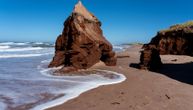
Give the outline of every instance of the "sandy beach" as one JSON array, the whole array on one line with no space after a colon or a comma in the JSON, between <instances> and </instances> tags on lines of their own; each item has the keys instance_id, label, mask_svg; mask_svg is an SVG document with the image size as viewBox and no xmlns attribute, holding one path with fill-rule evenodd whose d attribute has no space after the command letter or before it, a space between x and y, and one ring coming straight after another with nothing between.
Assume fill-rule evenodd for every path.
<instances>
[{"instance_id":1,"label":"sandy beach","mask_svg":"<svg viewBox=\"0 0 193 110\"><path fill-rule=\"evenodd\" d=\"M112 85L104 86L94 89L82 94L78 97L67 102L59 106L48 109L49 110L192 110L193 106L193 95L192 91L193 91L192 81L190 80L193 76L191 73L192 69L193 61L192 57L184 56L167 55L161 56L164 64L162 70L158 73L151 72L131 67L129 66L139 63L139 59L140 55L141 45L135 45L123 52L116 54L119 56L117 66L113 67L107 67L102 64L98 64L93 67L95 69L100 69L114 71L125 75L128 78L123 83ZM129 56L130 57L120 57L123 56Z\"/></svg>"},{"instance_id":2,"label":"sandy beach","mask_svg":"<svg viewBox=\"0 0 193 110\"><path fill-rule=\"evenodd\" d=\"M0 63L0 110L193 110L193 11L192 6L193 0L179 0L173 1L153 0L148 2L141 0L91 0L26 0L0 0L0 31Z\"/></svg>"}]
</instances>

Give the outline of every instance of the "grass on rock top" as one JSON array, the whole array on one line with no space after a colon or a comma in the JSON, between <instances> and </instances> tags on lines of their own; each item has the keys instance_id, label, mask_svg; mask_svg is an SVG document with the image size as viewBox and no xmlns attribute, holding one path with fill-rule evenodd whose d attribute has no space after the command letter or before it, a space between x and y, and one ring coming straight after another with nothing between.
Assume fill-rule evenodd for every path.
<instances>
[{"instance_id":1,"label":"grass on rock top","mask_svg":"<svg viewBox=\"0 0 193 110\"><path fill-rule=\"evenodd\" d=\"M193 21L191 21L181 24L177 24L170 27L169 29L161 30L160 33L164 33L173 31L178 30L179 30L189 27L193 27Z\"/></svg>"}]
</instances>

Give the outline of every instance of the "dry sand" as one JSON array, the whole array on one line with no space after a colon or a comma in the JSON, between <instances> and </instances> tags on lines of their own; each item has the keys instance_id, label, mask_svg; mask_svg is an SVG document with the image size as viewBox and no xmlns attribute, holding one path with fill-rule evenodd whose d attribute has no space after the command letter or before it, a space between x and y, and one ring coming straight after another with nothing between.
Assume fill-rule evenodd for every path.
<instances>
[{"instance_id":1,"label":"dry sand","mask_svg":"<svg viewBox=\"0 0 193 110\"><path fill-rule=\"evenodd\" d=\"M118 54L124 56L128 54L131 57L122 57L118 58L118 63L116 67L109 67L102 65L97 65L93 68L109 70L124 74L127 78L127 80L120 84L104 86L94 89L82 94L77 98L71 100L67 102L62 105L48 109L51 110L193 110L193 86L191 85L193 81L193 69L193 63L192 65L193 58L186 56L172 56L170 55L162 56L163 63L168 63L163 66L162 72L158 73L151 72L130 67L129 65L135 63L133 64L139 63L140 49L141 46L133 46L124 52ZM185 62L187 64L181 64Z\"/></svg>"}]
</instances>

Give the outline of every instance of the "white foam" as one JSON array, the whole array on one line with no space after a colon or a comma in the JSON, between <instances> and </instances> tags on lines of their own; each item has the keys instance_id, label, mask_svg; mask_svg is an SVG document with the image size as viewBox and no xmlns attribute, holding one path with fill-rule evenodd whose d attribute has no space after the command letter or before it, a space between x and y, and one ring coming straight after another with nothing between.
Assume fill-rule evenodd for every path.
<instances>
[{"instance_id":1,"label":"white foam","mask_svg":"<svg viewBox=\"0 0 193 110\"><path fill-rule=\"evenodd\" d=\"M47 59L49 60L44 60L40 62L42 63L48 63L52 61L52 59Z\"/></svg>"},{"instance_id":2,"label":"white foam","mask_svg":"<svg viewBox=\"0 0 193 110\"><path fill-rule=\"evenodd\" d=\"M0 45L26 45L28 43L30 42L23 42L25 43L19 42L21 43L11 42L4 42L0 43Z\"/></svg>"},{"instance_id":3,"label":"white foam","mask_svg":"<svg viewBox=\"0 0 193 110\"><path fill-rule=\"evenodd\" d=\"M51 53L46 53L44 54L25 54L21 55L23 54L19 54L5 55L0 55L0 59L5 58L21 58L32 57L36 57L46 55L53 54Z\"/></svg>"},{"instance_id":4,"label":"white foam","mask_svg":"<svg viewBox=\"0 0 193 110\"><path fill-rule=\"evenodd\" d=\"M0 43L0 45L11 45L15 43L13 42L4 42Z\"/></svg>"},{"instance_id":5,"label":"white foam","mask_svg":"<svg viewBox=\"0 0 193 110\"><path fill-rule=\"evenodd\" d=\"M40 47L28 47L26 48L0 48L0 52L13 52L26 51L40 50L44 49Z\"/></svg>"},{"instance_id":6,"label":"white foam","mask_svg":"<svg viewBox=\"0 0 193 110\"><path fill-rule=\"evenodd\" d=\"M26 45L28 42L24 43L13 43L16 45Z\"/></svg>"},{"instance_id":7,"label":"white foam","mask_svg":"<svg viewBox=\"0 0 193 110\"><path fill-rule=\"evenodd\" d=\"M60 92L60 94L62 93L66 95L62 97L57 99L41 105L37 106L30 110L42 110L50 108L56 106L60 105L68 101L69 100L73 99L77 97L84 92L85 92L92 89L96 88L103 85L108 85L120 83L126 80L126 77L124 75L114 72L103 70L97 70L103 72L103 71L105 72L109 72L119 76L121 77L117 79L113 79L109 81L108 80L104 81L99 81L101 80L91 82L84 84L79 85L73 88L71 88L67 90L62 91L58 91L58 95Z\"/></svg>"},{"instance_id":8,"label":"white foam","mask_svg":"<svg viewBox=\"0 0 193 110\"><path fill-rule=\"evenodd\" d=\"M119 46L113 45L113 48L122 50L123 48L123 46Z\"/></svg>"},{"instance_id":9,"label":"white foam","mask_svg":"<svg viewBox=\"0 0 193 110\"><path fill-rule=\"evenodd\" d=\"M131 46L128 45L113 45L113 48L115 52L125 51L125 50Z\"/></svg>"},{"instance_id":10,"label":"white foam","mask_svg":"<svg viewBox=\"0 0 193 110\"><path fill-rule=\"evenodd\" d=\"M34 44L40 45L45 43L42 42L36 42Z\"/></svg>"},{"instance_id":11,"label":"white foam","mask_svg":"<svg viewBox=\"0 0 193 110\"><path fill-rule=\"evenodd\" d=\"M0 108L1 110L5 110L6 109L6 105L2 102L0 102Z\"/></svg>"},{"instance_id":12,"label":"white foam","mask_svg":"<svg viewBox=\"0 0 193 110\"><path fill-rule=\"evenodd\" d=\"M14 55L0 55L0 58L15 58L28 57L32 57L41 56L43 54L32 54L20 55L22 54L18 55L20 54L16 54Z\"/></svg>"},{"instance_id":13,"label":"white foam","mask_svg":"<svg viewBox=\"0 0 193 110\"><path fill-rule=\"evenodd\" d=\"M11 47L9 46L1 46L0 44L0 49L7 49Z\"/></svg>"}]
</instances>

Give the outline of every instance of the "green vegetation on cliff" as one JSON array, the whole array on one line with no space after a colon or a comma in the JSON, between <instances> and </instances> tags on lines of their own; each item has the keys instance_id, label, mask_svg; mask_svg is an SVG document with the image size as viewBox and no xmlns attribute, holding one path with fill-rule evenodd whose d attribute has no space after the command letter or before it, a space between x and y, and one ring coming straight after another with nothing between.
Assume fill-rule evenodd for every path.
<instances>
[{"instance_id":1,"label":"green vegetation on cliff","mask_svg":"<svg viewBox=\"0 0 193 110\"><path fill-rule=\"evenodd\" d=\"M158 33L164 33L174 31L176 31L188 28L193 28L193 21L191 21L181 24L177 24L170 27L169 29L162 30Z\"/></svg>"}]
</instances>

